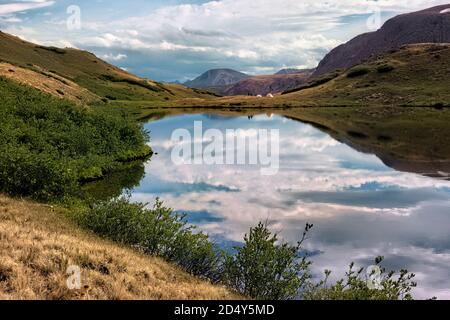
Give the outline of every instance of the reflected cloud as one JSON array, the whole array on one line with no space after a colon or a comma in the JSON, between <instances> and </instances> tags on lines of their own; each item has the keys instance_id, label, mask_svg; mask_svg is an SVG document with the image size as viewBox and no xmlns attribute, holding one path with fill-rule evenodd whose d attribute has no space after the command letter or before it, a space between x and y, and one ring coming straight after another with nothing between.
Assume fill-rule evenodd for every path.
<instances>
[{"instance_id":1,"label":"reflected cloud","mask_svg":"<svg viewBox=\"0 0 450 320\"><path fill-rule=\"evenodd\" d=\"M308 192L292 193L287 196L296 199L300 199L305 202L337 204L352 206L379 208L385 209L390 208L409 208L414 207L424 201L437 200L446 200L450 198L450 193L441 190L420 188L418 189L401 189L393 188L385 190L361 190L348 188L344 191L326 192Z\"/></svg>"},{"instance_id":2,"label":"reflected cloud","mask_svg":"<svg viewBox=\"0 0 450 320\"><path fill-rule=\"evenodd\" d=\"M382 161L373 155L361 153L309 125L277 116L262 115L249 119L245 117L228 118L226 122L220 117L204 115L187 115L151 122L145 127L151 131L152 146L159 154L146 165L147 176L133 192L133 199L150 203L160 195L167 205L178 211L187 213L190 222L199 225L201 230L211 235L222 247L229 248L241 242L250 227L261 221L267 221L272 229L280 233L280 237L288 241L298 240L307 222L316 225L307 244L307 252L313 252L314 270L317 277L325 267L335 271L335 277L343 275L349 262L354 261L359 264L366 265L379 255L385 255L387 266L397 269L406 267L418 275L419 289L416 294L426 299L435 295L450 298L448 270L450 259L450 182L408 173L398 172L384 165ZM168 144L173 130L180 128L193 130L194 121L203 121L204 129L214 128L224 131L228 129L280 129L280 169L277 175L269 177L260 176L259 166L195 165L174 166L170 159L171 148Z\"/></svg>"}]
</instances>

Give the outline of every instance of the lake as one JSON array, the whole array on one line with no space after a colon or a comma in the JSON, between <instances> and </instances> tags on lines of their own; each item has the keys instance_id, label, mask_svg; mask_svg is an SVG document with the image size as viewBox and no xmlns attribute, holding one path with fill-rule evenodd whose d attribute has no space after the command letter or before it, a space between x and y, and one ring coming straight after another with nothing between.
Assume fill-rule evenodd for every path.
<instances>
[{"instance_id":1,"label":"lake","mask_svg":"<svg viewBox=\"0 0 450 320\"><path fill-rule=\"evenodd\" d=\"M375 257L381 255L386 257L384 265L388 270L406 268L417 275L418 287L414 294L420 298L450 298L450 182L410 173L400 172L388 167L374 155L362 153L336 140L310 125L275 115L231 117L203 114L168 117L147 123L145 127L151 134L151 145L156 153L145 166L145 176L131 191L133 200L152 203L157 196L177 211L186 213L190 222L209 234L222 248L229 248L240 243L245 233L260 221L267 221L271 229L278 232L284 240L295 242L299 239L306 223L313 223L314 227L305 246L312 256L314 273L319 276L325 268L333 270L335 276L342 276L352 261L361 266L371 266ZM194 125L195 121L201 121L203 130L214 128L224 133L228 130L238 129L279 130L279 168L274 175L261 175L261 165L248 164L232 165L174 164L172 152L177 143L171 140L172 133L179 128L187 129L194 137ZM194 143L201 145L206 142L197 139Z\"/></svg>"}]
</instances>

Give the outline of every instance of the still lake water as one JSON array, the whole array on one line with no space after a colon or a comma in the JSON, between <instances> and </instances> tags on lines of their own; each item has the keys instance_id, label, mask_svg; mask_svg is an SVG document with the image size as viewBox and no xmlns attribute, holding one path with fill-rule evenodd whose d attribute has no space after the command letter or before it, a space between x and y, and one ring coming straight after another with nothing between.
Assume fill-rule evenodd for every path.
<instances>
[{"instance_id":1,"label":"still lake water","mask_svg":"<svg viewBox=\"0 0 450 320\"><path fill-rule=\"evenodd\" d=\"M419 286L415 293L418 298L450 298L450 182L408 173L398 172L386 166L376 156L359 152L335 140L325 133L307 124L277 116L227 117L208 115L184 115L170 117L148 123L145 128L151 132L151 146L157 154L145 166L145 176L138 187L132 189L132 199L151 203L159 196L167 206L188 214L189 221L197 225L224 248L238 244L250 227L261 221L268 221L272 230L280 232L283 239L296 242L300 236L306 223L313 223L314 227L305 246L312 255L313 271L320 275L324 269L332 269L335 275L343 276L350 262L354 261L358 266L370 266L377 255L386 256L384 267L396 270L404 268L416 273ZM182 127L194 133L194 121L202 121L204 130L214 128L223 132L227 129L280 129L280 168L278 174L271 176L263 176L258 165L176 165L170 160L174 144L171 140L172 131Z\"/></svg>"}]
</instances>

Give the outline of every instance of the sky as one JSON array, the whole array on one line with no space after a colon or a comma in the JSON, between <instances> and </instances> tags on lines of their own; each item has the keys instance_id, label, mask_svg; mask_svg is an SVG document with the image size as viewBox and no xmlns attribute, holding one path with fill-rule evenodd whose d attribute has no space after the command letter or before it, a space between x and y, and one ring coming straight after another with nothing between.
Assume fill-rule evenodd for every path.
<instances>
[{"instance_id":1,"label":"sky","mask_svg":"<svg viewBox=\"0 0 450 320\"><path fill-rule=\"evenodd\" d=\"M283 68L306 68L315 67L325 54L335 47L359 34L376 30L384 21L398 14L414 11L446 3L438 0L381 0L377 1L357 0L324 1L320 0L227 0L215 1L193 0L24 0L0 0L0 30L43 45L78 48L92 52L107 61L138 75L161 81L184 81L194 78L208 69L217 68L230 68L251 74L272 74Z\"/></svg>"}]
</instances>

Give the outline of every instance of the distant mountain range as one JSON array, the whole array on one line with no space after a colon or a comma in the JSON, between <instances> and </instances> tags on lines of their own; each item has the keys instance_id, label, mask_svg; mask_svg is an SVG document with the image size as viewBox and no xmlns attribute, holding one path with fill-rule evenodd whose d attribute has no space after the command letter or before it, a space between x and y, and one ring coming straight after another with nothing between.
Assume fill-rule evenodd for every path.
<instances>
[{"instance_id":1,"label":"distant mountain range","mask_svg":"<svg viewBox=\"0 0 450 320\"><path fill-rule=\"evenodd\" d=\"M360 35L331 51L320 63L317 69L313 75L315 77L340 69L346 69L362 62L373 56L393 50L397 49L406 44L429 43L450 43L450 9L450 4L431 8L421 11L400 15L389 20L377 31Z\"/></svg>"},{"instance_id":2,"label":"distant mountain range","mask_svg":"<svg viewBox=\"0 0 450 320\"><path fill-rule=\"evenodd\" d=\"M192 81L188 81L184 83L187 87L205 89L230 86L234 84L249 77L247 74L230 69L213 69L207 71Z\"/></svg>"},{"instance_id":3,"label":"distant mountain range","mask_svg":"<svg viewBox=\"0 0 450 320\"><path fill-rule=\"evenodd\" d=\"M206 89L219 94L228 96L235 95L249 95L253 96L262 95L266 95L270 93L277 93L297 87L305 83L314 71L314 69L283 69L273 75L252 76L230 69L213 69L204 73L195 79L184 83L187 87L202 89Z\"/></svg>"},{"instance_id":4,"label":"distant mountain range","mask_svg":"<svg viewBox=\"0 0 450 320\"><path fill-rule=\"evenodd\" d=\"M229 96L236 95L249 95L253 96L279 93L291 89L298 87L306 82L310 77L315 69L299 70L290 69L290 71L286 71L280 72L274 75L266 75L250 77L237 83L225 90L224 94Z\"/></svg>"},{"instance_id":5,"label":"distant mountain range","mask_svg":"<svg viewBox=\"0 0 450 320\"><path fill-rule=\"evenodd\" d=\"M282 75L293 74L302 73L307 70L303 69L299 69L289 68L285 68L287 69L282 69L276 73L274 74L277 75Z\"/></svg>"}]
</instances>

